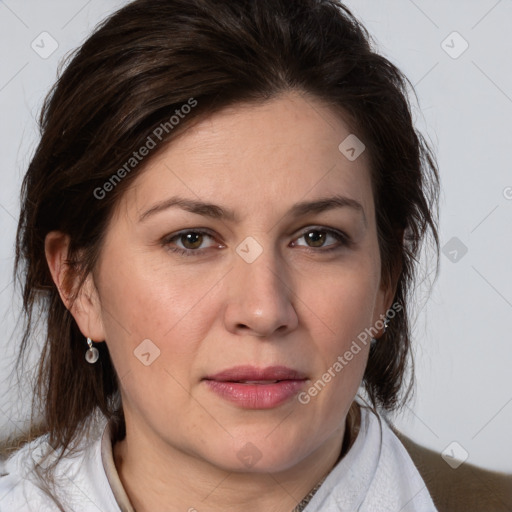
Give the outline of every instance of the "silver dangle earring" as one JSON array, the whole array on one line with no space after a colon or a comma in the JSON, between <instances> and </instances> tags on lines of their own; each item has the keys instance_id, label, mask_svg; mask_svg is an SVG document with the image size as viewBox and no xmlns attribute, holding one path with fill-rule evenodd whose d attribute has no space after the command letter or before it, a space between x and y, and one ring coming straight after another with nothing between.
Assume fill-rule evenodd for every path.
<instances>
[{"instance_id":1,"label":"silver dangle earring","mask_svg":"<svg viewBox=\"0 0 512 512\"><path fill-rule=\"evenodd\" d=\"M99 352L97 348L93 347L93 343L91 339L87 337L87 342L90 348L86 351L85 358L88 363L93 364L97 362L99 358Z\"/></svg>"},{"instance_id":2,"label":"silver dangle earring","mask_svg":"<svg viewBox=\"0 0 512 512\"><path fill-rule=\"evenodd\" d=\"M387 329L389 325L389 318L386 316L384 320L383 334L386 333ZM378 339L373 337L372 337L370 342L371 344L371 346L373 346L377 343Z\"/></svg>"}]
</instances>

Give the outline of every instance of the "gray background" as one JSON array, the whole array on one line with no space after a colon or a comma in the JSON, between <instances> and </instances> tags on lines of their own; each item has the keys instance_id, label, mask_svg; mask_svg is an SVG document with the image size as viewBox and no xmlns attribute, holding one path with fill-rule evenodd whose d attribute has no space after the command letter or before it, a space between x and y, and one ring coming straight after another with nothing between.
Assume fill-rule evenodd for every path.
<instances>
[{"instance_id":1,"label":"gray background","mask_svg":"<svg viewBox=\"0 0 512 512\"><path fill-rule=\"evenodd\" d=\"M431 142L438 157L442 180L441 223L440 232L443 249L439 279L427 298L428 287L419 287L415 326L416 396L395 420L398 427L418 442L441 451L445 450L447 463L467 457L467 462L512 473L512 443L510 439L512 420L512 347L509 324L512 309L512 176L510 160L512 107L512 2L508 0L428 0L353 0L346 2L373 35L381 52L404 71L416 88L419 104L414 107L415 122ZM20 332L12 333L19 310L19 294L14 292L11 275L20 182L37 142L36 118L44 96L56 77L57 65L64 55L80 44L103 17L126 2L91 0L34 1L0 0L0 177L0 223L2 239L0 258L1 359L0 364L0 399L0 427L2 434L23 427L29 404L28 379L20 390L13 387L12 358ZM433 269L425 258L426 273Z\"/></svg>"}]
</instances>

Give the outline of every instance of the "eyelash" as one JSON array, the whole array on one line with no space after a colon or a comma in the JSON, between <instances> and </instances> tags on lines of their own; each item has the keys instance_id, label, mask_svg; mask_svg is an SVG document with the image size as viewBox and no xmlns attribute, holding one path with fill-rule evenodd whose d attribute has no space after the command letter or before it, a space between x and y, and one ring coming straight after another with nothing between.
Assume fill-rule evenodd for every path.
<instances>
[{"instance_id":1,"label":"eyelash","mask_svg":"<svg viewBox=\"0 0 512 512\"><path fill-rule=\"evenodd\" d=\"M302 238L308 233L314 231L323 232L333 236L341 245L335 245L334 247L322 248L306 247L307 251L327 253L341 249L343 246L348 247L351 245L351 240L346 234L340 231L328 228L314 227L308 227L308 229L303 230L299 236L295 240ZM209 248L203 249L183 249L179 247L169 247L173 240L178 239L183 235L191 233L203 235L206 235L212 238L216 238L209 231L201 229L187 229L189 230L184 230L165 238L162 241L162 245L167 247L168 250L183 256L200 256Z\"/></svg>"}]
</instances>

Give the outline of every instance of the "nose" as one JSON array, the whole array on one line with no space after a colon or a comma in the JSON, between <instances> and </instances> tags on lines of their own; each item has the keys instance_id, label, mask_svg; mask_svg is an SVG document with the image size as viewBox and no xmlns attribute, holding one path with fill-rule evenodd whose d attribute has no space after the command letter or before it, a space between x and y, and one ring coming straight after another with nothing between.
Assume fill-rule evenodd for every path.
<instances>
[{"instance_id":1,"label":"nose","mask_svg":"<svg viewBox=\"0 0 512 512\"><path fill-rule=\"evenodd\" d=\"M224 320L227 330L235 334L269 337L277 334L282 335L295 329L298 324L298 317L294 305L295 297L284 262L278 260L270 250L264 250L262 254L250 264L238 256L233 269L229 274L228 299L225 309Z\"/></svg>"}]
</instances>

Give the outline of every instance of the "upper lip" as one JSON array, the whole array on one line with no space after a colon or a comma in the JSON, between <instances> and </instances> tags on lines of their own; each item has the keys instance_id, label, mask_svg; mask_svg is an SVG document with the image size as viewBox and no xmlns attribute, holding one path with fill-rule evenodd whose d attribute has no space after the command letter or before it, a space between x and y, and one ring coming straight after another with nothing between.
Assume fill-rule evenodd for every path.
<instances>
[{"instance_id":1,"label":"upper lip","mask_svg":"<svg viewBox=\"0 0 512 512\"><path fill-rule=\"evenodd\" d=\"M231 381L235 382L240 381L264 381L287 380L304 380L307 378L305 374L299 371L283 366L271 366L264 368L259 368L248 365L243 366L239 366L224 370L218 373L204 377L205 380L226 381Z\"/></svg>"}]
</instances>

